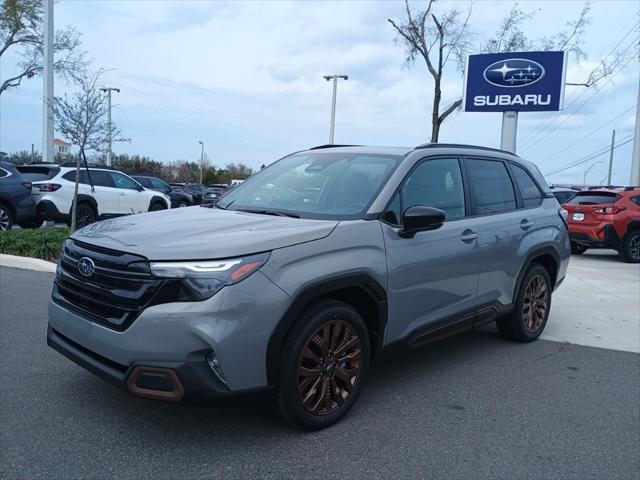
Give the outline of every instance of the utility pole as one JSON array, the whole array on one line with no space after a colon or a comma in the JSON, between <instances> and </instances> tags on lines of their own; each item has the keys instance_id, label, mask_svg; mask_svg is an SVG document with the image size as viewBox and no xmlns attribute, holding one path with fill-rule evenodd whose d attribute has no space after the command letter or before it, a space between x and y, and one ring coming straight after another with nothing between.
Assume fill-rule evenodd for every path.
<instances>
[{"instance_id":1,"label":"utility pole","mask_svg":"<svg viewBox=\"0 0 640 480\"><path fill-rule=\"evenodd\" d=\"M44 11L44 30L43 34L44 48L43 96L43 115L42 146L43 162L54 162L54 157L53 147L54 129L53 114L54 90L53 67L54 31L54 0L45 0Z\"/></svg>"},{"instance_id":2,"label":"utility pole","mask_svg":"<svg viewBox=\"0 0 640 480\"><path fill-rule=\"evenodd\" d=\"M503 113L501 137L501 149L516 154L516 141L517 133L518 111L504 111Z\"/></svg>"},{"instance_id":3,"label":"utility pole","mask_svg":"<svg viewBox=\"0 0 640 480\"><path fill-rule=\"evenodd\" d=\"M200 169L200 178L199 182L201 185L203 181L203 177L204 157L204 144L202 141L198 141L198 142L201 146L201 150Z\"/></svg>"},{"instance_id":4,"label":"utility pole","mask_svg":"<svg viewBox=\"0 0 640 480\"><path fill-rule=\"evenodd\" d=\"M632 154L630 185L635 186L640 185L640 78L639 81L639 87L637 101L636 116L634 132L634 138Z\"/></svg>"},{"instance_id":5,"label":"utility pole","mask_svg":"<svg viewBox=\"0 0 640 480\"><path fill-rule=\"evenodd\" d=\"M337 79L349 80L347 75L341 75L335 74L333 75L326 75L322 77L327 81L333 80L332 104L331 115L330 130L329 143L332 144L334 143L335 121L336 101L337 91Z\"/></svg>"},{"instance_id":6,"label":"utility pole","mask_svg":"<svg viewBox=\"0 0 640 480\"><path fill-rule=\"evenodd\" d=\"M112 106L111 95L112 91L120 92L119 88L108 87L104 87L99 90L107 93L108 113L107 111L108 119L108 147L106 161L107 166L112 166Z\"/></svg>"},{"instance_id":7,"label":"utility pole","mask_svg":"<svg viewBox=\"0 0 640 480\"><path fill-rule=\"evenodd\" d=\"M614 152L614 147L616 132L614 129L612 132L612 136L610 154L608 173L607 181L607 185L612 185L612 168Z\"/></svg>"}]
</instances>

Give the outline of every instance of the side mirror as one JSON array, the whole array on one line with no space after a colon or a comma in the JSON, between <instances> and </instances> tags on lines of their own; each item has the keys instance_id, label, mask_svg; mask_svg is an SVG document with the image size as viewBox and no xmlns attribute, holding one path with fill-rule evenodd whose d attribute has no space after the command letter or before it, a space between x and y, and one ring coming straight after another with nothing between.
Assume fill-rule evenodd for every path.
<instances>
[{"instance_id":1,"label":"side mirror","mask_svg":"<svg viewBox=\"0 0 640 480\"><path fill-rule=\"evenodd\" d=\"M399 231L399 235L403 238L412 238L418 232L438 229L442 226L446 218L446 213L438 208L419 206L413 206L405 210L403 214L403 228Z\"/></svg>"},{"instance_id":2,"label":"side mirror","mask_svg":"<svg viewBox=\"0 0 640 480\"><path fill-rule=\"evenodd\" d=\"M136 186L136 190L138 190L140 192L144 191L145 189L141 184L137 184Z\"/></svg>"}]
</instances>

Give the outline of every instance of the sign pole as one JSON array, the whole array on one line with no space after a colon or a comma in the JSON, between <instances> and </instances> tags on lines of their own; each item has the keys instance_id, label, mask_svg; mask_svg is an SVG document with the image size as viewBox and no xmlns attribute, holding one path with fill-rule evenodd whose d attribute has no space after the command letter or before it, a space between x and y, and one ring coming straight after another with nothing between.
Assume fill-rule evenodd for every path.
<instances>
[{"instance_id":1,"label":"sign pole","mask_svg":"<svg viewBox=\"0 0 640 480\"><path fill-rule=\"evenodd\" d=\"M518 111L504 111L503 113L501 137L501 149L515 154L516 152L517 124L518 120Z\"/></svg>"}]
</instances>

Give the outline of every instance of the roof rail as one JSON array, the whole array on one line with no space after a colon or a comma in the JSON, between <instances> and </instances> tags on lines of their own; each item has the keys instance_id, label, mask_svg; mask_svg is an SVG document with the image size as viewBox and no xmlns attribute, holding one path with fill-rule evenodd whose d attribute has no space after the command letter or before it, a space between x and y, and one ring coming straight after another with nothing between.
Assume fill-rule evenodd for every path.
<instances>
[{"instance_id":1,"label":"roof rail","mask_svg":"<svg viewBox=\"0 0 640 480\"><path fill-rule=\"evenodd\" d=\"M80 167L80 169L89 168L94 168L108 170L120 171L119 169L105 165L102 165L93 163L89 163L85 166L84 162L81 162ZM76 167L76 162L66 162L61 164L58 166L65 167Z\"/></svg>"},{"instance_id":2,"label":"roof rail","mask_svg":"<svg viewBox=\"0 0 640 480\"><path fill-rule=\"evenodd\" d=\"M485 151L489 151L503 153L512 155L517 156L515 153L504 150L488 147L473 145L462 144L446 143L424 143L413 148L416 149L439 148L462 148L475 149Z\"/></svg>"},{"instance_id":3,"label":"roof rail","mask_svg":"<svg viewBox=\"0 0 640 480\"><path fill-rule=\"evenodd\" d=\"M357 145L337 144L323 144L325 145L321 145L309 148L309 150L314 150L325 149L343 147L358 147L363 145Z\"/></svg>"}]
</instances>

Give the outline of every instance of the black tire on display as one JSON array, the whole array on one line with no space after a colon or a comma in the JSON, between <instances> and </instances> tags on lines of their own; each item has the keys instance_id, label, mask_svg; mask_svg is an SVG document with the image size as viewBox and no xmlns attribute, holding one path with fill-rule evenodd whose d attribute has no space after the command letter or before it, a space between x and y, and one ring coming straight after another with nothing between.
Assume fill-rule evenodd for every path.
<instances>
[{"instance_id":1,"label":"black tire on display","mask_svg":"<svg viewBox=\"0 0 640 480\"><path fill-rule=\"evenodd\" d=\"M619 252L620 255L623 260L628 263L640 263L640 230L634 230L627 233L624 238Z\"/></svg>"},{"instance_id":2,"label":"black tire on display","mask_svg":"<svg viewBox=\"0 0 640 480\"><path fill-rule=\"evenodd\" d=\"M511 340L522 342L530 342L536 340L545 328L549 314L551 303L552 286L548 272L542 265L533 264L526 273L523 279L518 292L514 311L512 315L499 318L496 323L501 334Z\"/></svg>"},{"instance_id":3,"label":"black tire on display","mask_svg":"<svg viewBox=\"0 0 640 480\"><path fill-rule=\"evenodd\" d=\"M370 356L370 346L367 328L360 314L351 306L343 302L327 299L318 302L304 311L290 331L282 347L279 365L276 396L279 409L286 420L295 425L307 429L321 429L336 423L350 410L361 392L369 366Z\"/></svg>"},{"instance_id":4,"label":"black tire on display","mask_svg":"<svg viewBox=\"0 0 640 480\"><path fill-rule=\"evenodd\" d=\"M4 205L0 204L0 231L10 230L13 225L13 215L10 209Z\"/></svg>"},{"instance_id":5,"label":"black tire on display","mask_svg":"<svg viewBox=\"0 0 640 480\"><path fill-rule=\"evenodd\" d=\"M91 205L87 203L78 203L76 214L76 228L79 229L84 227L96 221L97 216L95 211Z\"/></svg>"},{"instance_id":6,"label":"black tire on display","mask_svg":"<svg viewBox=\"0 0 640 480\"><path fill-rule=\"evenodd\" d=\"M572 242L571 245L571 253L575 255L580 255L587 251L588 247L582 244Z\"/></svg>"}]
</instances>

